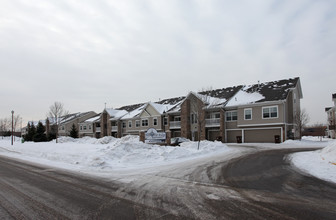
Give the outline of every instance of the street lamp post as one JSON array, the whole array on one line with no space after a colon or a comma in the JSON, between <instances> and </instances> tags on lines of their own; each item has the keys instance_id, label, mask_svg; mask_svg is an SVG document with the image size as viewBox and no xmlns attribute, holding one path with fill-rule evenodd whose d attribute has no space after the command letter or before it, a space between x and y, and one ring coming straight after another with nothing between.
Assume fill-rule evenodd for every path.
<instances>
[{"instance_id":1,"label":"street lamp post","mask_svg":"<svg viewBox=\"0 0 336 220\"><path fill-rule=\"evenodd\" d=\"M11 145L13 145L13 137L14 123L14 111L13 110L11 111L12 115L12 132L11 141Z\"/></svg>"}]
</instances>

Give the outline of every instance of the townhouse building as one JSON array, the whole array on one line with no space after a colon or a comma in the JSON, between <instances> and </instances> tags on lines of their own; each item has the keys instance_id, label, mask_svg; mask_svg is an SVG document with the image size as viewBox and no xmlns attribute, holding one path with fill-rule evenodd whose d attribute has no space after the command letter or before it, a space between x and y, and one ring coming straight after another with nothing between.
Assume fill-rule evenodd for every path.
<instances>
[{"instance_id":1,"label":"townhouse building","mask_svg":"<svg viewBox=\"0 0 336 220\"><path fill-rule=\"evenodd\" d=\"M336 93L334 94L332 94L332 101L334 102L334 106L333 107L329 107L325 108L325 110L327 114L328 127L327 128L327 137L335 139L336 137L336 116L335 118L336 112Z\"/></svg>"},{"instance_id":2,"label":"townhouse building","mask_svg":"<svg viewBox=\"0 0 336 220\"><path fill-rule=\"evenodd\" d=\"M92 116L79 124L83 130L79 129L82 136L102 137L107 136L121 137L127 135L137 135L148 130L149 128L153 128L160 132L169 132L171 137L183 137L194 141L201 140L217 140L230 143L235 142L243 143L258 142L282 142L288 139L293 139L299 137L299 132L295 123L296 113L300 111L300 100L303 96L301 87L300 78L294 78L256 84L248 86L242 85L219 89L199 92L191 92L185 96L166 99L156 102L141 103L137 104L124 106L116 109L105 108L99 116Z\"/></svg>"},{"instance_id":3,"label":"townhouse building","mask_svg":"<svg viewBox=\"0 0 336 220\"><path fill-rule=\"evenodd\" d=\"M97 128L99 131L100 127L100 114L96 114L95 116L91 117L84 121L79 123L79 137L94 137L98 138L101 137L96 135L97 133ZM99 124L98 128L97 125L97 124Z\"/></svg>"},{"instance_id":4,"label":"townhouse building","mask_svg":"<svg viewBox=\"0 0 336 220\"><path fill-rule=\"evenodd\" d=\"M239 86L196 93L190 93L180 105L168 112L170 125L169 129L172 131L172 137L181 136L193 140L203 139L212 140L221 140L224 142L240 142L244 143L253 142L282 142L286 140L298 137L299 133L295 124L295 115L300 109L300 99L303 97L299 78L263 83L247 86Z\"/></svg>"},{"instance_id":5,"label":"townhouse building","mask_svg":"<svg viewBox=\"0 0 336 220\"><path fill-rule=\"evenodd\" d=\"M92 111L90 111L88 112L80 113L82 112L70 114L63 116L58 120L60 120L58 128L58 135L61 136L69 136L71 130L73 125L73 123L78 131L79 131L79 123L83 122L88 119L98 114Z\"/></svg>"}]
</instances>

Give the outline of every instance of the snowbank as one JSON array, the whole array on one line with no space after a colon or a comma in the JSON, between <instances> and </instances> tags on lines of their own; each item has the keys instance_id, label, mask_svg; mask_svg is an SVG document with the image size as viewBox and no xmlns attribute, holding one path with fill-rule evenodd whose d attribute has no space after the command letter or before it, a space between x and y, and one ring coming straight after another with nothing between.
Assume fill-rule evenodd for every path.
<instances>
[{"instance_id":1,"label":"snowbank","mask_svg":"<svg viewBox=\"0 0 336 220\"><path fill-rule=\"evenodd\" d=\"M336 183L336 140L328 140L329 145L328 146L320 150L309 152L302 152L293 154L289 157L293 165L302 171L322 179Z\"/></svg>"},{"instance_id":2,"label":"snowbank","mask_svg":"<svg viewBox=\"0 0 336 220\"><path fill-rule=\"evenodd\" d=\"M179 147L163 146L146 144L139 141L139 136L127 136L120 139L111 137L106 137L99 139L91 138L87 137L78 139L74 139L69 137L60 137L56 145L55 141L42 143L26 142L22 144L18 139L12 147L8 138L0 141L0 154L21 159L66 169L92 173L107 172L119 170L137 170L150 167L154 167L191 160L218 154L230 150L227 146L220 142L201 141L200 150L197 150L197 142L190 142L184 143Z\"/></svg>"}]
</instances>

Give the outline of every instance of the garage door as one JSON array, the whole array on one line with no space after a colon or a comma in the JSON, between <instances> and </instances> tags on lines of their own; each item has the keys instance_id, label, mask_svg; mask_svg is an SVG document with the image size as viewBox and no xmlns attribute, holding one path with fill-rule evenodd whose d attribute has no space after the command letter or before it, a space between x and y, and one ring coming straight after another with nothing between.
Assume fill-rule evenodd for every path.
<instances>
[{"instance_id":1,"label":"garage door","mask_svg":"<svg viewBox=\"0 0 336 220\"><path fill-rule=\"evenodd\" d=\"M235 131L227 131L227 142L230 143L237 143L237 136L242 136L242 134L241 130L237 130Z\"/></svg>"},{"instance_id":2,"label":"garage door","mask_svg":"<svg viewBox=\"0 0 336 220\"><path fill-rule=\"evenodd\" d=\"M216 140L217 137L221 135L220 134L219 130L208 130L207 135L208 135L207 140L212 141Z\"/></svg>"},{"instance_id":3,"label":"garage door","mask_svg":"<svg viewBox=\"0 0 336 220\"><path fill-rule=\"evenodd\" d=\"M279 136L281 135L281 131L280 128L278 129L269 129L251 130L245 130L244 135L244 142L247 143L274 143L275 141L275 137L276 135Z\"/></svg>"}]
</instances>

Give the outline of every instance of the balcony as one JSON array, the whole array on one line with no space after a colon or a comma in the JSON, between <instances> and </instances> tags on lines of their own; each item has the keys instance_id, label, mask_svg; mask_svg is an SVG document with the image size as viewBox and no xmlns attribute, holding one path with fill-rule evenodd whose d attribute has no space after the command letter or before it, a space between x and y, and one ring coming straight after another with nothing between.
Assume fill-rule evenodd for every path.
<instances>
[{"instance_id":1,"label":"balcony","mask_svg":"<svg viewBox=\"0 0 336 220\"><path fill-rule=\"evenodd\" d=\"M112 126L112 132L117 132L118 130L118 126Z\"/></svg>"},{"instance_id":2,"label":"balcony","mask_svg":"<svg viewBox=\"0 0 336 220\"><path fill-rule=\"evenodd\" d=\"M181 127L181 121L171 121L170 124L170 129L180 129Z\"/></svg>"},{"instance_id":3,"label":"balcony","mask_svg":"<svg viewBox=\"0 0 336 220\"><path fill-rule=\"evenodd\" d=\"M210 119L206 119L206 124L205 122L206 127L215 127L220 126L220 118L214 118Z\"/></svg>"}]
</instances>

